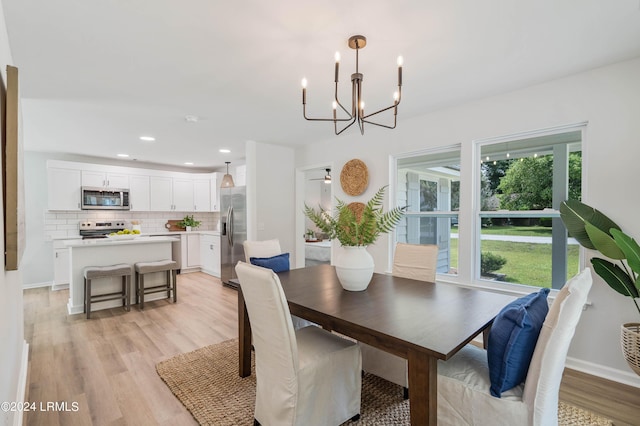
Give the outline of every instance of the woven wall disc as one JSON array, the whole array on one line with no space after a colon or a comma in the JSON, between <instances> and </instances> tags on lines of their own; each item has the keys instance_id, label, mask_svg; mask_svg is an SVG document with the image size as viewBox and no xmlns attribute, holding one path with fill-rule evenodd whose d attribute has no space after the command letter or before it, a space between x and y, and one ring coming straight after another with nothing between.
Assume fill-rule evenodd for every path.
<instances>
[{"instance_id":1,"label":"woven wall disc","mask_svg":"<svg viewBox=\"0 0 640 426\"><path fill-rule=\"evenodd\" d=\"M347 205L347 207L353 212L355 216L357 221L360 222L363 212L365 208L366 207L364 203L358 202L353 202Z\"/></svg>"},{"instance_id":2,"label":"woven wall disc","mask_svg":"<svg viewBox=\"0 0 640 426\"><path fill-rule=\"evenodd\" d=\"M369 179L367 166L364 162L358 159L352 159L346 163L342 169L340 176L340 180L341 186L345 193L352 196L356 196L362 194L367 188Z\"/></svg>"}]
</instances>

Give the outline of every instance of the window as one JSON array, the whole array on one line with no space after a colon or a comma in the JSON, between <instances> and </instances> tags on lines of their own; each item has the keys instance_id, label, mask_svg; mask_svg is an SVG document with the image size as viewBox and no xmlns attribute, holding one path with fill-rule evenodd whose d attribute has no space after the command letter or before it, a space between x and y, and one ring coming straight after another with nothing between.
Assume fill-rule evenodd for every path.
<instances>
[{"instance_id":1,"label":"window","mask_svg":"<svg viewBox=\"0 0 640 426\"><path fill-rule=\"evenodd\" d=\"M523 285L527 286L559 288L579 270L579 245L567 235L558 210L560 203L567 199L580 199L582 190L582 140L585 123L510 136L476 141L470 143L395 157L394 188L397 206L408 206L407 215L395 230L396 241L417 244L435 244L439 246L438 267L438 280L502 289Z\"/></svg>"},{"instance_id":2,"label":"window","mask_svg":"<svg viewBox=\"0 0 640 426\"><path fill-rule=\"evenodd\" d=\"M479 214L476 221L476 233L479 237L480 256L477 273L481 280L496 280L539 287L559 288L578 271L578 245L568 238L558 210L560 203L569 198L579 199L581 192L581 131L576 130L567 132L492 143L480 144L479 157L480 164L477 190L479 194Z\"/></svg>"},{"instance_id":3,"label":"window","mask_svg":"<svg viewBox=\"0 0 640 426\"><path fill-rule=\"evenodd\" d=\"M414 244L436 244L439 248L437 273L457 275L458 258L457 245L457 236L460 178L460 159L459 146L455 149L399 159L397 163L397 205L407 205L407 214L396 230L396 241Z\"/></svg>"}]
</instances>

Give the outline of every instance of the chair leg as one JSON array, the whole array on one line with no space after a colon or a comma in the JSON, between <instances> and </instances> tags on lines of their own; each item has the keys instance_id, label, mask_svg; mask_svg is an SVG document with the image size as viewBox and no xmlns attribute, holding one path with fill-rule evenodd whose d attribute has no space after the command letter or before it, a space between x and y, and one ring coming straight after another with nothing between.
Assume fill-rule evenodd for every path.
<instances>
[{"instance_id":1,"label":"chair leg","mask_svg":"<svg viewBox=\"0 0 640 426\"><path fill-rule=\"evenodd\" d=\"M352 421L358 421L360 419L360 415L359 413L357 414L350 419Z\"/></svg>"},{"instance_id":2,"label":"chair leg","mask_svg":"<svg viewBox=\"0 0 640 426\"><path fill-rule=\"evenodd\" d=\"M171 284L171 271L169 270L167 270L165 276L166 274L167 291L167 299L171 300L171 293L172 289Z\"/></svg>"},{"instance_id":3,"label":"chair leg","mask_svg":"<svg viewBox=\"0 0 640 426\"><path fill-rule=\"evenodd\" d=\"M256 426L260 426L260 424L254 417L254 420L253 425Z\"/></svg>"},{"instance_id":4,"label":"chair leg","mask_svg":"<svg viewBox=\"0 0 640 426\"><path fill-rule=\"evenodd\" d=\"M140 300L140 310L144 309L144 274L139 274L138 281L138 288Z\"/></svg>"},{"instance_id":5,"label":"chair leg","mask_svg":"<svg viewBox=\"0 0 640 426\"><path fill-rule=\"evenodd\" d=\"M131 287L131 275L127 275L123 277L125 289L124 304L125 309L128 313L130 311Z\"/></svg>"},{"instance_id":6,"label":"chair leg","mask_svg":"<svg viewBox=\"0 0 640 426\"><path fill-rule=\"evenodd\" d=\"M173 293L174 303L177 303L177 276L176 271L175 269L171 271L172 280L173 284Z\"/></svg>"},{"instance_id":7,"label":"chair leg","mask_svg":"<svg viewBox=\"0 0 640 426\"><path fill-rule=\"evenodd\" d=\"M403 387L403 397L405 400L409 399L409 391L408 387Z\"/></svg>"},{"instance_id":8,"label":"chair leg","mask_svg":"<svg viewBox=\"0 0 640 426\"><path fill-rule=\"evenodd\" d=\"M121 292L123 297L122 300L122 305L126 312L126 275L122 275L124 276L121 276Z\"/></svg>"},{"instance_id":9,"label":"chair leg","mask_svg":"<svg viewBox=\"0 0 640 426\"><path fill-rule=\"evenodd\" d=\"M86 282L85 300L86 304L86 318L90 320L91 306L91 279L87 279Z\"/></svg>"}]
</instances>

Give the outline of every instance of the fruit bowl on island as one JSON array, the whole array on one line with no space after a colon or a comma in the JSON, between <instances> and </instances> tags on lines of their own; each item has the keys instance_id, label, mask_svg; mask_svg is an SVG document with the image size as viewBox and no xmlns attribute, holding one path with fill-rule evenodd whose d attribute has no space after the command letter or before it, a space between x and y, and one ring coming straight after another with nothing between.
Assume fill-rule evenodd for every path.
<instances>
[{"instance_id":1,"label":"fruit bowl on island","mask_svg":"<svg viewBox=\"0 0 640 426\"><path fill-rule=\"evenodd\" d=\"M140 232L139 230L133 230L125 229L114 233L108 234L107 237L108 238L112 240L131 240L136 238L139 236Z\"/></svg>"}]
</instances>

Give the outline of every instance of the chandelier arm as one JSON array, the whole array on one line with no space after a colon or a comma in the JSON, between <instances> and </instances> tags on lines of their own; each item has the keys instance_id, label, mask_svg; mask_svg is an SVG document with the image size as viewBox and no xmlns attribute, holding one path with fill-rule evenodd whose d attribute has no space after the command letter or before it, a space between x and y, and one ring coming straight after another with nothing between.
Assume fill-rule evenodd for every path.
<instances>
[{"instance_id":1,"label":"chandelier arm","mask_svg":"<svg viewBox=\"0 0 640 426\"><path fill-rule=\"evenodd\" d=\"M303 116L306 120L311 121L328 121L337 122L337 121L344 122L349 121L353 118L347 118L341 119L335 118L313 118L307 117L306 112L306 104L303 104Z\"/></svg>"},{"instance_id":2,"label":"chandelier arm","mask_svg":"<svg viewBox=\"0 0 640 426\"><path fill-rule=\"evenodd\" d=\"M396 108L398 104L397 103L395 104L377 111L370 114L368 114L362 117L362 119L366 119L367 118L378 114L393 108Z\"/></svg>"},{"instance_id":3,"label":"chandelier arm","mask_svg":"<svg viewBox=\"0 0 640 426\"><path fill-rule=\"evenodd\" d=\"M396 127L396 118L394 115L394 122L393 126L386 125L374 122L373 121L363 120L364 123L366 123L389 129L395 129Z\"/></svg>"},{"instance_id":4,"label":"chandelier arm","mask_svg":"<svg viewBox=\"0 0 640 426\"><path fill-rule=\"evenodd\" d=\"M360 130L361 135L364 135L364 120L361 118L360 118L356 121L358 121L358 126Z\"/></svg>"},{"instance_id":5,"label":"chandelier arm","mask_svg":"<svg viewBox=\"0 0 640 426\"><path fill-rule=\"evenodd\" d=\"M334 122L334 128L336 136L337 135L339 135L354 124L356 120L356 119L354 116L350 123L343 128L343 129L338 132L337 129L337 127Z\"/></svg>"},{"instance_id":6,"label":"chandelier arm","mask_svg":"<svg viewBox=\"0 0 640 426\"><path fill-rule=\"evenodd\" d=\"M349 121L353 116L353 115L349 113L346 109L340 102L338 98L338 84L336 81L335 86L335 91L334 98L336 102L336 104L340 106L343 111L349 116Z\"/></svg>"}]
</instances>

